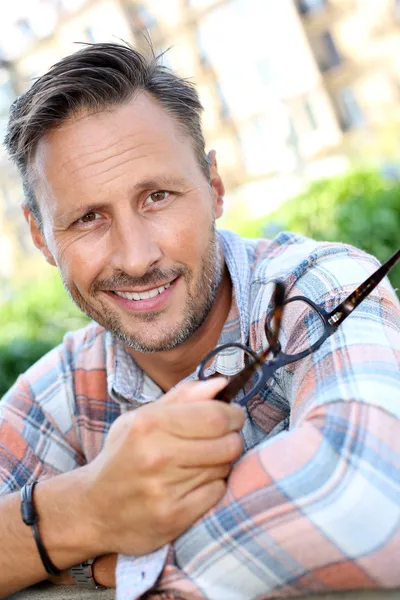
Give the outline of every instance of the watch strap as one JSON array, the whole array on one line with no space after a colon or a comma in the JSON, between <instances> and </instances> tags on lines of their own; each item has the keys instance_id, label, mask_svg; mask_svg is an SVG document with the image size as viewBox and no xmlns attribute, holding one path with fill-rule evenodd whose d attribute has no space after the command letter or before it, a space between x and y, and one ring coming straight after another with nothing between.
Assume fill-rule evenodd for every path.
<instances>
[{"instance_id":1,"label":"watch strap","mask_svg":"<svg viewBox=\"0 0 400 600\"><path fill-rule=\"evenodd\" d=\"M90 587L98 589L104 589L104 586L98 584L95 580L93 574L93 564L96 560L92 558L68 569L69 574L71 575L77 585Z\"/></svg>"}]
</instances>

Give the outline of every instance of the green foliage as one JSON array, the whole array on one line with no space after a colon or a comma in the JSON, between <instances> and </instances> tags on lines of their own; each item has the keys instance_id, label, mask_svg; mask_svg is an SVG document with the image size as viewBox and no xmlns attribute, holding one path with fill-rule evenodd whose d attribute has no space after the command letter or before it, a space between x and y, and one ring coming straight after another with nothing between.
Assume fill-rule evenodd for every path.
<instances>
[{"instance_id":1,"label":"green foliage","mask_svg":"<svg viewBox=\"0 0 400 600\"><path fill-rule=\"evenodd\" d=\"M311 183L304 193L290 200L274 213L262 220L237 223L236 230L246 237L274 236L278 231L285 230L296 232L318 240L349 243L374 255L383 262L395 252L400 244L400 182L383 178L377 171L364 169L351 172L344 175ZM389 276L395 288L400 289L400 266L396 266Z\"/></svg>"},{"instance_id":2,"label":"green foliage","mask_svg":"<svg viewBox=\"0 0 400 600\"><path fill-rule=\"evenodd\" d=\"M8 344L0 343L0 398L4 395L9 388L13 385L19 374L23 373L42 356L52 349L56 345L44 340L18 339Z\"/></svg>"},{"instance_id":3,"label":"green foliage","mask_svg":"<svg viewBox=\"0 0 400 600\"><path fill-rule=\"evenodd\" d=\"M2 303L0 313L0 399L20 374L47 352L61 342L63 336L66 331L76 329L86 324L88 320L74 305L63 288L58 276L54 275L43 280L28 281L23 285L9 290L6 297L2 298Z\"/></svg>"}]
</instances>

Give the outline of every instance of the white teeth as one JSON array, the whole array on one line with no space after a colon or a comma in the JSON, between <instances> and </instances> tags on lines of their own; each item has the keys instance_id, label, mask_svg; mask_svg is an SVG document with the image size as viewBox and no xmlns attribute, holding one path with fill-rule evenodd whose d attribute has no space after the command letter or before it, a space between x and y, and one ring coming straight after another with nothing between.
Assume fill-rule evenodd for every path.
<instances>
[{"instance_id":1,"label":"white teeth","mask_svg":"<svg viewBox=\"0 0 400 600\"><path fill-rule=\"evenodd\" d=\"M154 297L162 292L170 286L170 283L166 284L166 285L143 292L114 292L119 296L126 299L131 300L143 300Z\"/></svg>"}]
</instances>

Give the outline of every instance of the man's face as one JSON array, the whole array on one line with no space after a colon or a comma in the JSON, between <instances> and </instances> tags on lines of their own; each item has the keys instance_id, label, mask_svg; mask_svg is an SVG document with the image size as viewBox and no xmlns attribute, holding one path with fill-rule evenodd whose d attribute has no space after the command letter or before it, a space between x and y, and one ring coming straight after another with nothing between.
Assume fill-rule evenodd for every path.
<instances>
[{"instance_id":1,"label":"man's face","mask_svg":"<svg viewBox=\"0 0 400 600\"><path fill-rule=\"evenodd\" d=\"M222 184L214 167L211 187L201 170L189 139L182 136L176 124L155 100L142 93L128 105L93 115L75 116L48 136L39 146L36 158L36 167L39 178L39 202L43 217L43 236L35 230L34 238L49 260L58 266L65 285L74 301L86 314L117 335L133 349L147 352L167 350L188 339L204 321L212 305L221 277L222 267L214 223L222 211Z\"/></svg>"}]
</instances>

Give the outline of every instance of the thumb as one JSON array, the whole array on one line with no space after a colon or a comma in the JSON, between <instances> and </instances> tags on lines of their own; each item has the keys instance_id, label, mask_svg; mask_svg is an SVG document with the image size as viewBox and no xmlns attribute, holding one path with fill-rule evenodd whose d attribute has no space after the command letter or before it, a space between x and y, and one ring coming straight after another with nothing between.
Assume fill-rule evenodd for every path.
<instances>
[{"instance_id":1,"label":"thumb","mask_svg":"<svg viewBox=\"0 0 400 600\"><path fill-rule=\"evenodd\" d=\"M187 402L201 401L214 399L218 392L222 390L227 385L228 381L224 376L217 376L204 381L189 381L179 384L171 390L163 397L162 401L169 404L170 403Z\"/></svg>"}]
</instances>

